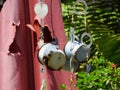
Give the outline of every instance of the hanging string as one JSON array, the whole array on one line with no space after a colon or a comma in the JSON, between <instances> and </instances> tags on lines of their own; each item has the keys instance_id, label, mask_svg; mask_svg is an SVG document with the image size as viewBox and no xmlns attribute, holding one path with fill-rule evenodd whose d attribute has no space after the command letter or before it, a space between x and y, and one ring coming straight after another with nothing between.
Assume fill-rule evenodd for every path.
<instances>
[{"instance_id":1,"label":"hanging string","mask_svg":"<svg viewBox=\"0 0 120 90\"><path fill-rule=\"evenodd\" d=\"M50 3L51 7L51 24L53 37L55 36L53 28L53 19L52 15L53 17L52 8L52 0L51 1L51 5Z\"/></svg>"},{"instance_id":2,"label":"hanging string","mask_svg":"<svg viewBox=\"0 0 120 90\"><path fill-rule=\"evenodd\" d=\"M53 11L52 7L53 5L52 4L52 0L51 1L51 24L52 30L53 38L56 38L56 36L54 32L53 20L53 16L52 9Z\"/></svg>"},{"instance_id":3,"label":"hanging string","mask_svg":"<svg viewBox=\"0 0 120 90\"><path fill-rule=\"evenodd\" d=\"M73 12L78 15L83 15L84 17L84 26L87 32L88 32L87 27L87 23L86 16L88 7L86 1L84 0L78 0L74 3L73 8ZM79 4L79 2L83 4L84 4L85 7L83 11L77 11L75 8L77 4L78 2Z\"/></svg>"},{"instance_id":4,"label":"hanging string","mask_svg":"<svg viewBox=\"0 0 120 90\"><path fill-rule=\"evenodd\" d=\"M40 23L41 27L40 28L41 32L42 32L40 36L41 40L42 45L41 43L42 46L44 42L44 33L43 35L44 31L44 18L42 19L40 19ZM45 0L40 0L41 3L45 2L43 1Z\"/></svg>"},{"instance_id":5,"label":"hanging string","mask_svg":"<svg viewBox=\"0 0 120 90\"><path fill-rule=\"evenodd\" d=\"M41 19L41 28L43 34L44 28L44 19ZM41 0L39 1L43 3L43 0ZM45 37L40 37L43 38ZM43 35L42 34L42 36L43 36Z\"/></svg>"},{"instance_id":6,"label":"hanging string","mask_svg":"<svg viewBox=\"0 0 120 90\"><path fill-rule=\"evenodd\" d=\"M84 15L84 24L86 31L87 32L88 32L87 25L87 20L86 16L87 10L86 13Z\"/></svg>"},{"instance_id":7,"label":"hanging string","mask_svg":"<svg viewBox=\"0 0 120 90\"><path fill-rule=\"evenodd\" d=\"M73 27L75 27L74 22L74 14L72 14L72 21Z\"/></svg>"},{"instance_id":8,"label":"hanging string","mask_svg":"<svg viewBox=\"0 0 120 90\"><path fill-rule=\"evenodd\" d=\"M84 18L84 24L86 32L88 32L87 25L87 20L86 16L88 7L86 1L82 0L81 0L82 2L85 6L85 8L83 12Z\"/></svg>"},{"instance_id":9,"label":"hanging string","mask_svg":"<svg viewBox=\"0 0 120 90\"><path fill-rule=\"evenodd\" d=\"M40 71L41 73L42 78L40 90L46 90L46 81L44 77L45 76L44 73L45 72L44 69L44 65L42 65L42 67Z\"/></svg>"},{"instance_id":10,"label":"hanging string","mask_svg":"<svg viewBox=\"0 0 120 90\"><path fill-rule=\"evenodd\" d=\"M40 90L46 90L46 80L44 78L44 74L45 70L44 69L44 65L42 65L42 67L40 71L42 78ZM44 39L44 34L43 36L44 30L44 19L45 18L41 19L41 28L42 34L41 35L41 39ZM41 0L39 1L43 3L44 1L45 0Z\"/></svg>"},{"instance_id":11,"label":"hanging string","mask_svg":"<svg viewBox=\"0 0 120 90\"><path fill-rule=\"evenodd\" d=\"M53 8L52 10L53 3L52 5L52 0L51 1L51 22L52 32L54 44L58 45L58 40L54 32L54 28L53 21L53 13L52 12Z\"/></svg>"},{"instance_id":12,"label":"hanging string","mask_svg":"<svg viewBox=\"0 0 120 90\"><path fill-rule=\"evenodd\" d=\"M71 42L74 42L75 38L74 31L74 27L73 29L71 26L70 31Z\"/></svg>"}]
</instances>

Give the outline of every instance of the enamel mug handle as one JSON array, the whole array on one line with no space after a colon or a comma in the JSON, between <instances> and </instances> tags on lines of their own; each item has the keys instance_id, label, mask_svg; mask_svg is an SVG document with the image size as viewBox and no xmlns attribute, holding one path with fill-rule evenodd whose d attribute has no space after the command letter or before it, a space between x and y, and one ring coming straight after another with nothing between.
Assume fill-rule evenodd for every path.
<instances>
[{"instance_id":1,"label":"enamel mug handle","mask_svg":"<svg viewBox=\"0 0 120 90\"><path fill-rule=\"evenodd\" d=\"M82 34L81 39L81 43L87 46L87 48L90 48L92 44L93 43L92 38L90 34L85 32L85 33ZM88 43L87 45L83 40L83 39L85 36L89 37L90 41L89 45Z\"/></svg>"}]
</instances>

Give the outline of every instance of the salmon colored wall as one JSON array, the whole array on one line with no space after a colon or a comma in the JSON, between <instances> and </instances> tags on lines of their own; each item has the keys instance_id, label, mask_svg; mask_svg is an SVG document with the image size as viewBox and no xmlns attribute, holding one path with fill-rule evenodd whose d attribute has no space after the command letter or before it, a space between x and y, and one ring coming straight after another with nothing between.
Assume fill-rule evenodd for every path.
<instances>
[{"instance_id":1,"label":"salmon colored wall","mask_svg":"<svg viewBox=\"0 0 120 90\"><path fill-rule=\"evenodd\" d=\"M43 77L46 81L46 90L61 90L60 88L60 84L66 84L70 88L70 84L69 79L72 74L75 80L75 78L74 74L61 70L59 71L52 71L45 67L45 72L43 73L40 72L41 68L41 64L39 62L37 58L37 52L38 50L36 46L35 46L37 42L36 41L35 33L26 27L26 24L34 24L35 15L34 12L33 7L34 9L34 4L40 0L6 0L2 9L0 13L0 90L40 90L41 84L42 79L43 81ZM59 46L63 51L64 46L66 43L66 39L63 22L61 12L61 4L60 0L44 0L44 1L48 6L48 13L44 20L45 21L45 25L47 25L50 32L54 31L55 35L57 36L59 42ZM73 87L72 85L72 90L77 90ZM46 39L48 38L50 37L46 37Z\"/></svg>"}]
</instances>

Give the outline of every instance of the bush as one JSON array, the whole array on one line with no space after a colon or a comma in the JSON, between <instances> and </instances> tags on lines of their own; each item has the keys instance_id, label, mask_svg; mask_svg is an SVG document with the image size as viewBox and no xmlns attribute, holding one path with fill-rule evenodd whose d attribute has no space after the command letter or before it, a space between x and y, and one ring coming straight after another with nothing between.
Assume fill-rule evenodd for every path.
<instances>
[{"instance_id":1,"label":"bush","mask_svg":"<svg viewBox=\"0 0 120 90\"><path fill-rule=\"evenodd\" d=\"M91 64L91 71L92 72L88 73L84 71L78 72L77 75L77 82L76 87L81 90L89 90L87 89L96 90L119 90L120 88L120 67L117 67L117 64L115 64L104 59L105 58L101 55L102 56L98 56L98 54L96 55L91 59L90 59L89 63Z\"/></svg>"}]
</instances>

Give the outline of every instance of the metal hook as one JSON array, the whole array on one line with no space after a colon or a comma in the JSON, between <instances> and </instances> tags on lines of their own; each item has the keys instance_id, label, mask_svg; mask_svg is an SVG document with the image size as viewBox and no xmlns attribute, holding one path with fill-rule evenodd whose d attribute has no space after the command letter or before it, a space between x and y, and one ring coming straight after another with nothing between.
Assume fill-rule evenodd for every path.
<instances>
[{"instance_id":1,"label":"metal hook","mask_svg":"<svg viewBox=\"0 0 120 90\"><path fill-rule=\"evenodd\" d=\"M78 15L81 15L86 14L88 8L87 3L83 0L77 0L73 6L73 12ZM79 12L75 10L75 7L78 2L79 4L79 2L83 3L85 5L85 9L83 11L79 11Z\"/></svg>"},{"instance_id":2,"label":"metal hook","mask_svg":"<svg viewBox=\"0 0 120 90\"><path fill-rule=\"evenodd\" d=\"M70 32L71 42L73 42L75 40L74 29L73 27L70 27Z\"/></svg>"},{"instance_id":3,"label":"metal hook","mask_svg":"<svg viewBox=\"0 0 120 90\"><path fill-rule=\"evenodd\" d=\"M74 67L72 67L72 62L74 58L75 57L71 57L70 60L70 70L73 74L74 70Z\"/></svg>"},{"instance_id":4,"label":"metal hook","mask_svg":"<svg viewBox=\"0 0 120 90\"><path fill-rule=\"evenodd\" d=\"M42 67L40 71L42 73L44 73L44 65L42 65Z\"/></svg>"}]
</instances>

